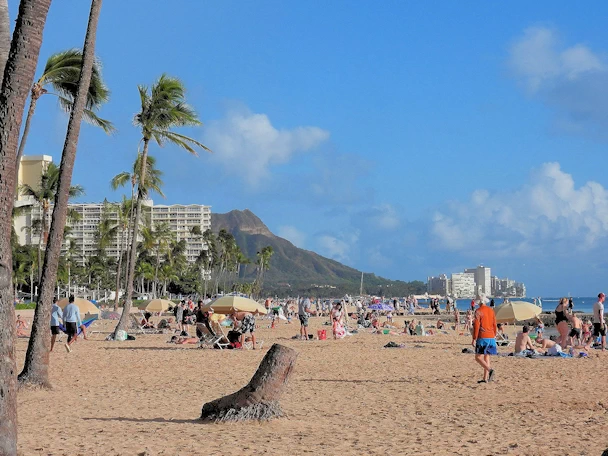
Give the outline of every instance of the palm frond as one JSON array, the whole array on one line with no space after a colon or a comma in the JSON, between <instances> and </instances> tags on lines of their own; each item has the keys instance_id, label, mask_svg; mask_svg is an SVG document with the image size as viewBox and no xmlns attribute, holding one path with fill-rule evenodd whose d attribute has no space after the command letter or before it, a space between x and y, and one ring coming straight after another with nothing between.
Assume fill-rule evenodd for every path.
<instances>
[{"instance_id":1,"label":"palm frond","mask_svg":"<svg viewBox=\"0 0 608 456\"><path fill-rule=\"evenodd\" d=\"M124 186L131 181L131 174L127 172L121 172L112 178L110 182L111 188L116 191L119 187L123 187Z\"/></svg>"}]
</instances>

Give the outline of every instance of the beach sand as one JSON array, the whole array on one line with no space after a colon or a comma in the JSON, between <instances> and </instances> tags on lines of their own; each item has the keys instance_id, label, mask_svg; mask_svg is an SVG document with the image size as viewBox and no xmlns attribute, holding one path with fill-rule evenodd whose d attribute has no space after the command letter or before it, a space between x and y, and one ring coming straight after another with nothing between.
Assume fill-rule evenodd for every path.
<instances>
[{"instance_id":1,"label":"beach sand","mask_svg":"<svg viewBox=\"0 0 608 456\"><path fill-rule=\"evenodd\" d=\"M454 334L425 337L373 335L365 331L343 340L301 341L290 339L299 332L299 324L279 323L276 329L268 329L268 320L259 319L258 340L264 340L263 350L216 350L167 344L170 335L139 335L135 341L103 342L104 334L94 334L93 340L76 342L70 355L60 343L51 355L52 390L26 388L19 391L19 455L260 455L348 455L352 454L391 455L600 455L608 446L608 384L605 373L608 354L593 350L588 359L515 359L511 357L493 357L497 380L488 384L476 384L482 373L471 354L461 354L462 349L470 346L470 337ZM268 348L276 342L293 348L299 352L296 368L280 402L288 417L266 423L206 424L197 421L203 403L238 390L248 382ZM23 362L28 339L17 340L18 364ZM322 325L324 318L311 318L311 333L330 328ZM109 333L116 322L96 322L93 328ZM405 349L382 348L389 341L407 344Z\"/></svg>"}]
</instances>

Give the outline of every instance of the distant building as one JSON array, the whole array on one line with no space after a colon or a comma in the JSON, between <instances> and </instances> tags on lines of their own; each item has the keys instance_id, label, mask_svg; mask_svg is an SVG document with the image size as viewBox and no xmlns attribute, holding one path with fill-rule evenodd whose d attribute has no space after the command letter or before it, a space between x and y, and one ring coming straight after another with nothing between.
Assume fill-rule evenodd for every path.
<instances>
[{"instance_id":1,"label":"distant building","mask_svg":"<svg viewBox=\"0 0 608 456\"><path fill-rule=\"evenodd\" d=\"M487 296L492 296L491 275L491 268L482 266L481 265L476 268L465 269L464 273L470 273L474 274L475 280L475 294L478 295L483 294Z\"/></svg>"},{"instance_id":2,"label":"distant building","mask_svg":"<svg viewBox=\"0 0 608 456\"><path fill-rule=\"evenodd\" d=\"M427 293L433 295L438 294L442 296L448 295L452 293L452 283L451 279L447 277L447 275L443 274L438 277L427 277Z\"/></svg>"},{"instance_id":3,"label":"distant building","mask_svg":"<svg viewBox=\"0 0 608 456\"><path fill-rule=\"evenodd\" d=\"M451 275L452 291L452 295L456 298L464 298L475 297L476 295L475 274L471 273L464 272L462 273L454 273Z\"/></svg>"},{"instance_id":4,"label":"distant building","mask_svg":"<svg viewBox=\"0 0 608 456\"><path fill-rule=\"evenodd\" d=\"M186 250L185 254L188 262L194 262L206 247L201 236L192 233L193 227L198 227L202 233L211 228L211 207L203 205L182 205L178 204L170 205L154 205L152 200L143 201L142 215L147 213L153 226L160 223L167 223L170 229L174 234L177 241L186 240ZM96 254L95 236L104 210L104 203L70 203L68 207L80 215L80 220L76 221L68 219L65 224L70 228L69 237L75 240L77 246L83 262L88 257ZM30 229L36 219L42 219L42 208L31 200L17 195L15 206L29 206L14 221L15 230L21 245L38 245L40 238L40 233ZM35 188L39 187L40 177L52 159L49 155L31 157L23 156L19 176L19 185L27 184ZM128 234L124 233L122 237L118 235L106 249L106 255L117 260L120 251L125 251L128 240ZM108 204L106 209L109 220L118 220L117 209L112 204ZM52 204L47 216L47 223L50 228L52 212ZM64 239L64 250L67 246L66 238ZM43 240L43 249L46 241Z\"/></svg>"}]
</instances>

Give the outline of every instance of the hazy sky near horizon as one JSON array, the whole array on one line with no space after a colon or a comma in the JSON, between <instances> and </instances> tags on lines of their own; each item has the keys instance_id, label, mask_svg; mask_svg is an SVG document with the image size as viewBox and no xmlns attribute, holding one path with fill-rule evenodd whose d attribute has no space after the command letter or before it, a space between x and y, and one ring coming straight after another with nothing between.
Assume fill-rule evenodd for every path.
<instances>
[{"instance_id":1,"label":"hazy sky near horizon","mask_svg":"<svg viewBox=\"0 0 608 456\"><path fill-rule=\"evenodd\" d=\"M110 177L133 166L140 135L131 120L139 108L137 84L151 85L163 72L181 78L188 89L188 98L204 123L203 128L182 130L214 149L195 158L171 146L149 148L164 173L166 201L154 195L155 202L207 204L217 213L249 208L274 232L298 246L390 279L417 280L482 264L492 267L492 274L525 282L530 296L588 296L607 289L608 195L604 174L608 163L608 31L604 25L608 4L574 5L564 2L477 2L330 1L290 2L105 0L102 10L96 47L112 97L99 115L113 121L118 130L111 138L89 125L82 130L73 182L85 186L83 201L119 200L121 193L109 190ZM53 1L46 27L39 68L53 52L83 45L90 1ZM25 154L50 154L58 163L68 119L51 96L40 99ZM16 16L18 1L8 0L12 19Z\"/></svg>"}]
</instances>

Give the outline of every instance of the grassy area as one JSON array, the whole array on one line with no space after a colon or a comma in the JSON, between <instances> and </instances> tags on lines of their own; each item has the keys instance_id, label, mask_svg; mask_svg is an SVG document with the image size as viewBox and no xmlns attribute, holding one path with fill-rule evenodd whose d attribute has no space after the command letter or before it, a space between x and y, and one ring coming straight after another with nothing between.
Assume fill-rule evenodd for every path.
<instances>
[{"instance_id":1,"label":"grassy area","mask_svg":"<svg viewBox=\"0 0 608 456\"><path fill-rule=\"evenodd\" d=\"M37 304L32 302L30 303L22 303L16 304L15 308L16 310L20 310L35 309L36 305Z\"/></svg>"}]
</instances>

